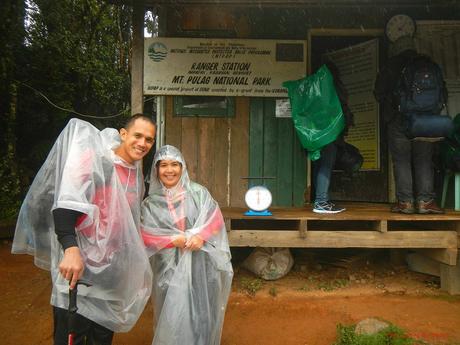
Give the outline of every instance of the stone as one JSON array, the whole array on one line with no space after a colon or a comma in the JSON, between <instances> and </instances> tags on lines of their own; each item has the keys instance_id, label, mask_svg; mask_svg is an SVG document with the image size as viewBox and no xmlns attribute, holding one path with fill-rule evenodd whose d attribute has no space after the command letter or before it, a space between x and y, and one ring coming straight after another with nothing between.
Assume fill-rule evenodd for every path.
<instances>
[{"instance_id":1,"label":"stone","mask_svg":"<svg viewBox=\"0 0 460 345\"><path fill-rule=\"evenodd\" d=\"M389 326L390 324L386 322L373 318L368 318L361 321L356 325L355 332L356 334L360 335L364 334L369 335L375 334Z\"/></svg>"}]
</instances>

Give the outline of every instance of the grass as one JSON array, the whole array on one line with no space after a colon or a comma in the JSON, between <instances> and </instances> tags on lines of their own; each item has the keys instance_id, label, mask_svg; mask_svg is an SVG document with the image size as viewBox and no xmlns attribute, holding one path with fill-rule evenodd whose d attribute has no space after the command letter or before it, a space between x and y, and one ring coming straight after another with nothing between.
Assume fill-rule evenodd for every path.
<instances>
[{"instance_id":1,"label":"grass","mask_svg":"<svg viewBox=\"0 0 460 345\"><path fill-rule=\"evenodd\" d=\"M272 297L276 297L278 293L277 288L273 286L274 287L270 287L269 292L269 293Z\"/></svg>"},{"instance_id":2,"label":"grass","mask_svg":"<svg viewBox=\"0 0 460 345\"><path fill-rule=\"evenodd\" d=\"M318 290L327 291L327 292L336 290L345 287L350 284L349 280L345 279L335 279L323 281L315 281L315 278L310 276L307 280L307 284L306 282L302 287L298 288L298 290L307 292L309 291Z\"/></svg>"},{"instance_id":3,"label":"grass","mask_svg":"<svg viewBox=\"0 0 460 345\"><path fill-rule=\"evenodd\" d=\"M255 296L255 295L263 286L263 282L261 279L253 278L242 278L240 284L241 289L251 296Z\"/></svg>"},{"instance_id":4,"label":"grass","mask_svg":"<svg viewBox=\"0 0 460 345\"><path fill-rule=\"evenodd\" d=\"M428 343L412 338L406 334L404 330L396 326L392 325L377 333L371 335L363 334L359 335L355 333L355 325L347 326L339 324L337 327L337 340L333 345L427 345Z\"/></svg>"},{"instance_id":5,"label":"grass","mask_svg":"<svg viewBox=\"0 0 460 345\"><path fill-rule=\"evenodd\" d=\"M324 291L331 291L342 288L348 285L349 283L349 281L345 279L334 279L332 280L319 283L317 287L321 290Z\"/></svg>"}]
</instances>

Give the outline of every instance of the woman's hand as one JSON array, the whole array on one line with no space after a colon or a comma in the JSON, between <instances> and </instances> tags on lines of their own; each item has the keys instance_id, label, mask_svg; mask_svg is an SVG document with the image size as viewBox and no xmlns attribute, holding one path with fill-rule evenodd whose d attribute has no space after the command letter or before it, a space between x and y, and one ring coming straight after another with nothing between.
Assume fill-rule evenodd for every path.
<instances>
[{"instance_id":1,"label":"woman's hand","mask_svg":"<svg viewBox=\"0 0 460 345\"><path fill-rule=\"evenodd\" d=\"M199 235L194 235L187 240L185 244L185 248L190 250L193 251L199 250L203 247L204 241Z\"/></svg>"},{"instance_id":2,"label":"woman's hand","mask_svg":"<svg viewBox=\"0 0 460 345\"><path fill-rule=\"evenodd\" d=\"M183 235L174 235L176 236L172 236L172 244L176 247L180 248L184 248L186 244L186 237Z\"/></svg>"}]
</instances>

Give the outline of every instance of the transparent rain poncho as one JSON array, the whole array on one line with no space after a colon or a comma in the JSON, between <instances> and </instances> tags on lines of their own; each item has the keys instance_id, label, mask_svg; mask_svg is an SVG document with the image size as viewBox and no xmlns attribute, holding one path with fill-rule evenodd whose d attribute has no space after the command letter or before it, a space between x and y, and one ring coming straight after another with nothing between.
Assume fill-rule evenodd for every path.
<instances>
[{"instance_id":1,"label":"transparent rain poncho","mask_svg":"<svg viewBox=\"0 0 460 345\"><path fill-rule=\"evenodd\" d=\"M73 118L61 133L32 184L20 210L12 249L12 253L25 253L34 255L36 265L44 269L51 270L53 285L51 304L64 309L68 308L68 295L69 283L59 274L58 265L63 257L63 251L54 232L53 209L62 208L78 211L85 214L78 219L76 229L77 241L85 263L84 278L92 282L93 286L88 288L80 286L78 292L78 313L95 322L116 332L124 332L130 330L141 314L150 296L152 274L147 254L139 233L140 204L143 193L143 181L140 164L132 165L125 162L111 150L120 144L118 132L114 129L107 129L100 131L89 123Z\"/></svg>"},{"instance_id":2,"label":"transparent rain poncho","mask_svg":"<svg viewBox=\"0 0 460 345\"><path fill-rule=\"evenodd\" d=\"M233 272L229 247L223 218L217 203L203 186L190 181L183 156L177 148L168 145L163 147L155 154L150 182L149 196L142 202L141 232L151 258L153 273L153 296L156 325L153 344L184 345L209 345L220 344L221 334L226 306L230 291ZM182 175L177 185L170 189L165 188L157 177L157 162L162 160L172 160L180 162L182 166ZM197 251L176 248L172 244L172 236L185 234L186 238L197 235L205 240L203 247Z\"/></svg>"}]
</instances>

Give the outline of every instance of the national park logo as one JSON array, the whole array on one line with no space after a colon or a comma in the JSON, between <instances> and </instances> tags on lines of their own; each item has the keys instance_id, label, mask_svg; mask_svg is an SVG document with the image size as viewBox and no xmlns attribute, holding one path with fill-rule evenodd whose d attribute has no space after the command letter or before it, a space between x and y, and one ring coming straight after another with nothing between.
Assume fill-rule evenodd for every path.
<instances>
[{"instance_id":1,"label":"national park logo","mask_svg":"<svg viewBox=\"0 0 460 345\"><path fill-rule=\"evenodd\" d=\"M158 42L155 42L150 45L148 49L148 56L155 62L159 62L165 59L166 56L168 51L166 46L162 43Z\"/></svg>"}]
</instances>

